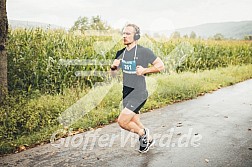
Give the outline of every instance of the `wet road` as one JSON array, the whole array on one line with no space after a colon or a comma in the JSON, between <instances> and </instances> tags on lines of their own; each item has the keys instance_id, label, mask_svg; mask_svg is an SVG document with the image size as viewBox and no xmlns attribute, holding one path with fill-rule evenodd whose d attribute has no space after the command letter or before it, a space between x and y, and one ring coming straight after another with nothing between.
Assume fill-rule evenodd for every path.
<instances>
[{"instance_id":1,"label":"wet road","mask_svg":"<svg viewBox=\"0 0 252 167\"><path fill-rule=\"evenodd\" d=\"M141 154L137 152L138 147L137 136L120 129L116 123L104 127L99 129L75 135L54 143L54 145L48 144L27 150L20 153L2 157L0 157L0 166L100 166L125 166L130 167L149 166L153 167L172 166L186 167L193 166L242 166L247 167L252 165L252 79L244 82L228 87L219 90L196 99L183 102L167 106L166 107L142 114L141 118L144 124L149 128L151 133L156 140L155 146L146 154Z\"/></svg>"}]
</instances>

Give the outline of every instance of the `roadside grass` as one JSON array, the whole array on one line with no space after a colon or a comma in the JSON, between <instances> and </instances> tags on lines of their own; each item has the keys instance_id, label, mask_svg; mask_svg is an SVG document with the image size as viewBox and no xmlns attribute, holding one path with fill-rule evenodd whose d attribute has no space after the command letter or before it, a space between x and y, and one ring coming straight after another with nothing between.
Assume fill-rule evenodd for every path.
<instances>
[{"instance_id":1,"label":"roadside grass","mask_svg":"<svg viewBox=\"0 0 252 167\"><path fill-rule=\"evenodd\" d=\"M15 124L16 118L17 117L25 123L23 126L24 132L18 134L12 133L8 123L5 120L5 123L1 128L0 154L19 152L31 147L48 143L53 133L59 129L64 129L64 132L57 135L57 138L64 137L106 125L116 121L121 109L121 101L122 91L121 93L122 84L115 81L109 83L113 85L99 105L89 112L84 114L75 122L68 127L64 127L57 123L57 119L60 115L63 112L78 100L87 95L90 90L67 90L64 95L57 95L53 96L47 95L42 95L29 101L25 105L19 106L15 106L15 108L8 109L9 116L7 121L12 120L11 124ZM161 74L151 75L147 77L147 85L149 92L149 98L142 110L142 112L147 112L154 109L178 102L195 98L216 90L222 87L228 86L252 78L252 65L244 65L240 66L232 66L210 70L200 71L195 73L189 72L176 73L168 75L169 74ZM6 109L0 107L0 113L3 120L5 118ZM101 89L98 93L101 95L106 91ZM14 125L12 126L14 132L16 130Z\"/></svg>"}]
</instances>

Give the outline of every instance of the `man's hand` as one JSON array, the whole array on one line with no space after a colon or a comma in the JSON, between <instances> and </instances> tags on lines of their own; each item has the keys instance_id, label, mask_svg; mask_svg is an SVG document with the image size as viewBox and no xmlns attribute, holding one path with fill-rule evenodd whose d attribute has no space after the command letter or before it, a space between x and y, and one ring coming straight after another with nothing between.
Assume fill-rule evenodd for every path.
<instances>
[{"instance_id":1,"label":"man's hand","mask_svg":"<svg viewBox=\"0 0 252 167\"><path fill-rule=\"evenodd\" d=\"M113 78L116 77L117 73L118 70L116 69L118 69L117 66L113 66L113 64L110 68L110 74Z\"/></svg>"},{"instance_id":2,"label":"man's hand","mask_svg":"<svg viewBox=\"0 0 252 167\"><path fill-rule=\"evenodd\" d=\"M145 73L146 68L145 68L141 66L137 66L136 69L136 74L139 75L144 75Z\"/></svg>"},{"instance_id":3,"label":"man's hand","mask_svg":"<svg viewBox=\"0 0 252 167\"><path fill-rule=\"evenodd\" d=\"M117 66L113 66L113 64L110 68L112 71L117 70Z\"/></svg>"},{"instance_id":4,"label":"man's hand","mask_svg":"<svg viewBox=\"0 0 252 167\"><path fill-rule=\"evenodd\" d=\"M120 64L120 60L116 59L112 62L114 63L110 66L110 73L112 77L116 77L118 70L118 68Z\"/></svg>"}]
</instances>

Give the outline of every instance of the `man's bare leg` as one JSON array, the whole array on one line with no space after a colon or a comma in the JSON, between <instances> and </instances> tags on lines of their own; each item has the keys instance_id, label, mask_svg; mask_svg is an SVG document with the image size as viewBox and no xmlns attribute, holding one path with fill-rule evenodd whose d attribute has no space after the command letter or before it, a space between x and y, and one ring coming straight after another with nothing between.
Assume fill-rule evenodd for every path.
<instances>
[{"instance_id":1,"label":"man's bare leg","mask_svg":"<svg viewBox=\"0 0 252 167\"><path fill-rule=\"evenodd\" d=\"M141 121L140 120L140 114L135 114L132 119L131 121L135 122L138 126L139 127L143 129L145 128ZM152 139L152 136L149 135L148 138L149 136L149 141L153 140Z\"/></svg>"},{"instance_id":2,"label":"man's bare leg","mask_svg":"<svg viewBox=\"0 0 252 167\"><path fill-rule=\"evenodd\" d=\"M133 119L136 114L137 116L137 114L127 108L124 108L118 118L118 123L120 126L121 127L126 130L133 132L141 136L145 134L144 129L142 124L139 124L139 126L136 122L132 121L132 117Z\"/></svg>"}]
</instances>

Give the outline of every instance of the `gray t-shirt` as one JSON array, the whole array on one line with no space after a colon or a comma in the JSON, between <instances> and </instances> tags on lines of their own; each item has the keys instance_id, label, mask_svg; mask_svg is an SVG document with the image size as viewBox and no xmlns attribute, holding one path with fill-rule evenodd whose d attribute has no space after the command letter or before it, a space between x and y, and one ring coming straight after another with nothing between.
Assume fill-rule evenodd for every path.
<instances>
[{"instance_id":1,"label":"gray t-shirt","mask_svg":"<svg viewBox=\"0 0 252 167\"><path fill-rule=\"evenodd\" d=\"M157 58L153 52L149 49L139 45L136 46L129 50L129 52L126 48L122 48L124 49L118 51L116 55L116 59L120 60L120 68L122 68L123 72L123 85L129 87L134 88L140 90L146 90L146 85L145 76L139 76L135 74L135 66L141 65L142 67L147 68L149 64L152 64L155 60ZM135 63L136 64L132 63L135 59ZM136 52L136 56L135 54Z\"/></svg>"}]
</instances>

